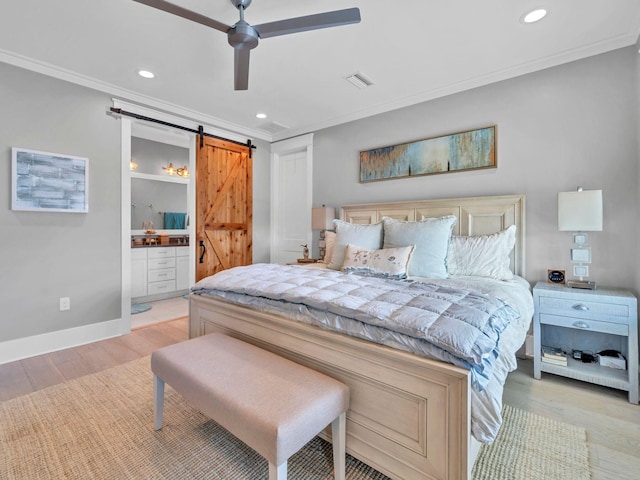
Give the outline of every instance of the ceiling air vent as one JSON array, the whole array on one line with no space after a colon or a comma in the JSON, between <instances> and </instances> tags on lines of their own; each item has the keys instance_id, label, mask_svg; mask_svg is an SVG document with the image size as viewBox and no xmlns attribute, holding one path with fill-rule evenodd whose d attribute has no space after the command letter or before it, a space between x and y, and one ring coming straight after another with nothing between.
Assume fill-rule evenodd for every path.
<instances>
[{"instance_id":1,"label":"ceiling air vent","mask_svg":"<svg viewBox=\"0 0 640 480\"><path fill-rule=\"evenodd\" d=\"M361 73L356 73L345 78L347 81L356 87L360 89L364 89L374 84L372 80L365 75Z\"/></svg>"}]
</instances>

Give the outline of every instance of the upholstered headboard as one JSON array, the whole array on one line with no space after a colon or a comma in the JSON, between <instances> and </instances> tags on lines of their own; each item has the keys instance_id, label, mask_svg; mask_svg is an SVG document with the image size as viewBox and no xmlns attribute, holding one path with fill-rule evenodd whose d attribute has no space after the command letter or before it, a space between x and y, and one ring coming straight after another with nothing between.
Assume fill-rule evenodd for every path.
<instances>
[{"instance_id":1,"label":"upholstered headboard","mask_svg":"<svg viewBox=\"0 0 640 480\"><path fill-rule=\"evenodd\" d=\"M340 218L351 223L366 224L379 222L384 216L404 221L418 221L426 218L450 215L456 216L457 220L453 233L455 235L483 235L495 233L503 230L512 225L516 225L517 230L515 247L511 255L511 269L517 275L525 277L525 195L505 195L503 196L469 197L412 201L363 204L343 206L340 210Z\"/></svg>"}]
</instances>

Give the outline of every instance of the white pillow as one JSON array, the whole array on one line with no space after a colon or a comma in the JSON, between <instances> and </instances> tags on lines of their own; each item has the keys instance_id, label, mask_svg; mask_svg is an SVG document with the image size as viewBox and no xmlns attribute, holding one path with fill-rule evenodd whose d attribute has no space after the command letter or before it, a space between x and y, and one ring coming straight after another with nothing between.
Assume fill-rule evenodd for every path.
<instances>
[{"instance_id":1,"label":"white pillow","mask_svg":"<svg viewBox=\"0 0 640 480\"><path fill-rule=\"evenodd\" d=\"M350 243L364 248L373 249L378 249L382 247L382 242L383 228L382 223L370 224L354 224L336 219L334 222L336 233L336 237L332 257L327 267L336 270L340 270L343 266L346 245Z\"/></svg>"},{"instance_id":2,"label":"white pillow","mask_svg":"<svg viewBox=\"0 0 640 480\"><path fill-rule=\"evenodd\" d=\"M515 243L516 226L512 225L506 229L495 234L478 236L453 236L451 241L448 260L447 258L449 273L453 275L480 276L501 280L510 280L514 277L510 268L510 254L514 247Z\"/></svg>"},{"instance_id":3,"label":"white pillow","mask_svg":"<svg viewBox=\"0 0 640 480\"><path fill-rule=\"evenodd\" d=\"M398 221L387 217L383 217L384 233L384 248L390 248L408 245L416 245L408 271L408 275L429 278L448 278L446 262L449 243L456 220L456 216L450 215L436 218L428 218L421 221L413 222Z\"/></svg>"},{"instance_id":4,"label":"white pillow","mask_svg":"<svg viewBox=\"0 0 640 480\"><path fill-rule=\"evenodd\" d=\"M323 261L323 263L329 264L330 260L333 253L335 242L336 237L336 233L331 231L325 231L324 237L325 243L325 255Z\"/></svg>"},{"instance_id":5,"label":"white pillow","mask_svg":"<svg viewBox=\"0 0 640 480\"><path fill-rule=\"evenodd\" d=\"M355 273L403 279L407 277L407 269L415 246L413 245L402 247L383 249L370 250L351 244L347 244L345 251L345 256L342 270L349 273Z\"/></svg>"}]
</instances>

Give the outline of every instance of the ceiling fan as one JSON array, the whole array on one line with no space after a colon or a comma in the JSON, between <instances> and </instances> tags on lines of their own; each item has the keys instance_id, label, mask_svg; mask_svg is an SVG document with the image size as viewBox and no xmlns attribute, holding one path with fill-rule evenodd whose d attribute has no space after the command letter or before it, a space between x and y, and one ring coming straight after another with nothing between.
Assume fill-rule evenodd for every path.
<instances>
[{"instance_id":1,"label":"ceiling fan","mask_svg":"<svg viewBox=\"0 0 640 480\"><path fill-rule=\"evenodd\" d=\"M223 23L182 7L163 0L133 0L135 1L227 33L229 43L234 49L234 90L248 90L248 85L250 50L256 47L260 39L325 28L356 23L360 22L360 13L358 8L352 8L293 18L253 26L244 21L244 10L250 6L252 0L229 0L239 10L240 20L232 26Z\"/></svg>"}]
</instances>

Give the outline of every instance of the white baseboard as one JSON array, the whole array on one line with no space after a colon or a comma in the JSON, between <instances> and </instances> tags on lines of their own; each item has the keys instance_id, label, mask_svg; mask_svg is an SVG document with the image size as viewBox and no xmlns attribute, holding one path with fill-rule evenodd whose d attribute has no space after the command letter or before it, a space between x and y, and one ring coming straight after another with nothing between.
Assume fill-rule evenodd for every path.
<instances>
[{"instance_id":1,"label":"white baseboard","mask_svg":"<svg viewBox=\"0 0 640 480\"><path fill-rule=\"evenodd\" d=\"M125 334L130 332L130 321L127 325L122 318L109 321L101 322L79 327L26 337L18 339L0 342L0 364L6 363L81 345Z\"/></svg>"}]
</instances>

